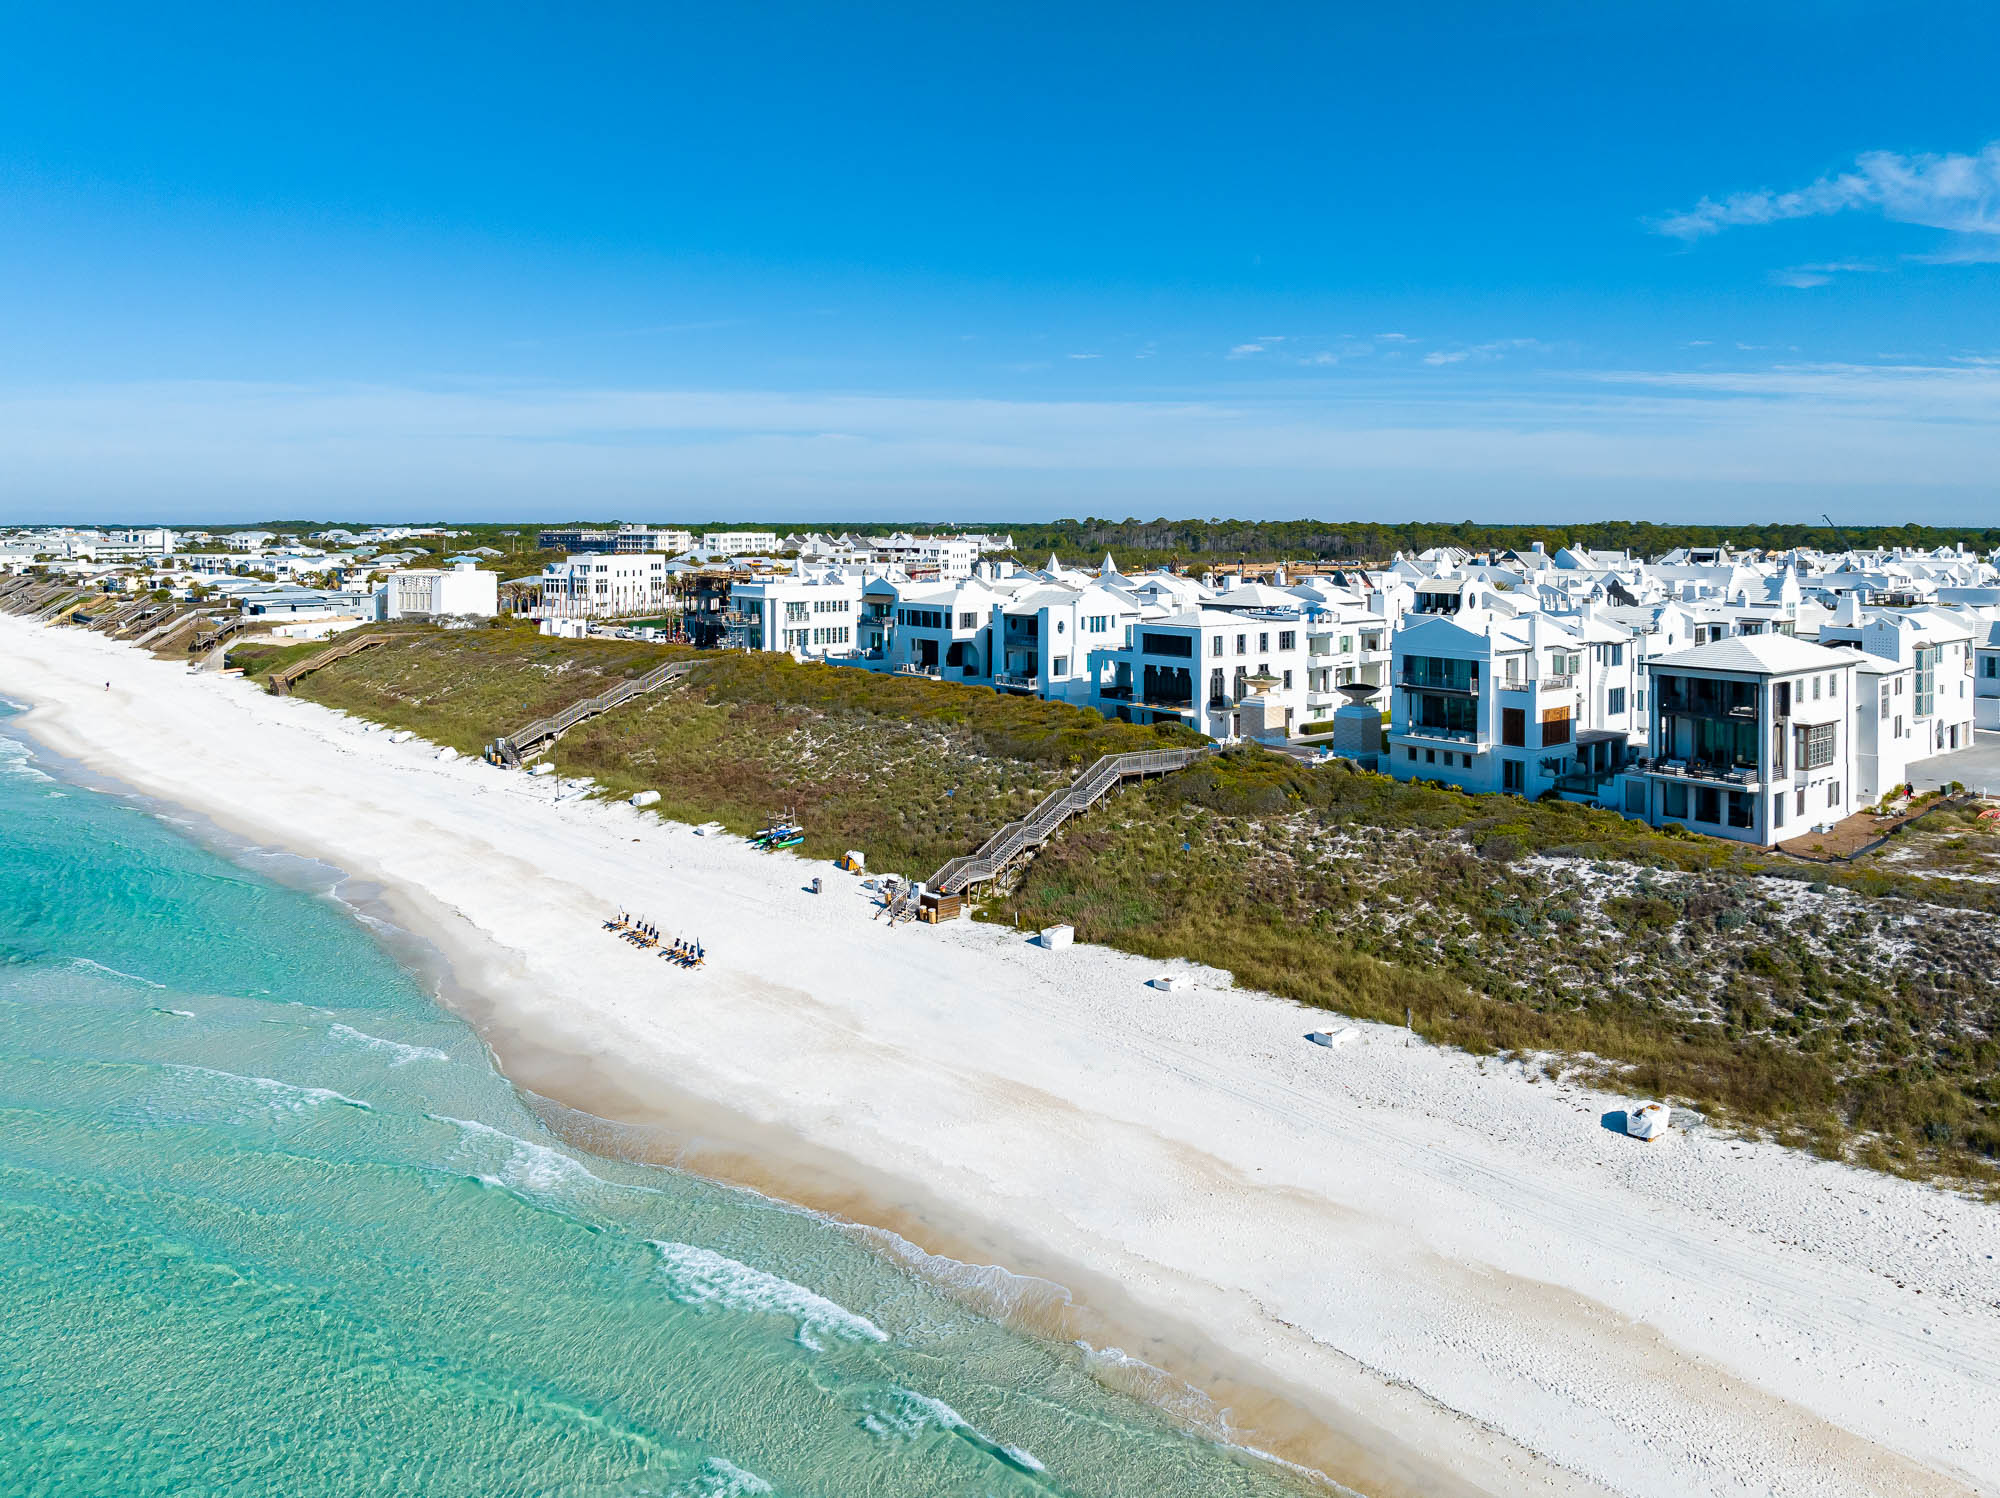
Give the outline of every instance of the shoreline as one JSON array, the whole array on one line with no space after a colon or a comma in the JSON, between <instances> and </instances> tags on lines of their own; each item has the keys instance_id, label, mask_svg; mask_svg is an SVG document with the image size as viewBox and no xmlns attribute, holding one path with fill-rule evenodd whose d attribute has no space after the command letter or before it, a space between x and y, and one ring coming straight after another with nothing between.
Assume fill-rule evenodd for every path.
<instances>
[{"instance_id":1,"label":"shoreline","mask_svg":"<svg viewBox=\"0 0 2000 1498\"><path fill-rule=\"evenodd\" d=\"M1359 1045L1303 1057L1306 1012L1204 973L1181 995L1142 988L1164 965L1098 949L1045 955L999 927L877 928L842 875L816 900L792 888L810 868L464 760L451 764L306 701L270 698L97 639L3 619L0 688L35 705L19 726L70 761L248 839L325 863L441 955L448 1007L468 1018L515 1086L606 1124L558 1118L558 1130L616 1130L616 1145L900 1237L974 1270L988 1261L1066 1289L1016 1323L1045 1337L1121 1347L1237 1412L1242 1441L1372 1494L1558 1492L1995 1492L2000 1440L1981 1425L1981 1375L2000 1365L2000 1274L1968 1251L2000 1218L1943 1193L1731 1140L1686 1136L1650 1156L1611 1139L1538 1137L1627 1100L1538 1082L1365 1025ZM610 907L696 911L711 965L683 975L603 937L596 924ZM1766 1187L1780 1208L1753 1232L1733 1220ZM1926 1296L1878 1284L1893 1266ZM1932 1262L1904 1264L1923 1229ZM1633 1284L1657 1255L1661 1286Z\"/></svg>"}]
</instances>

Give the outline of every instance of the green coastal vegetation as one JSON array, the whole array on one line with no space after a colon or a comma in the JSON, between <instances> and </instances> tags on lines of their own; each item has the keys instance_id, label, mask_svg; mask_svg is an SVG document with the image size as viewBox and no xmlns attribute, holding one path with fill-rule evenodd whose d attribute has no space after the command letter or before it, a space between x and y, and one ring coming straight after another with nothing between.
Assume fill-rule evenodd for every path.
<instances>
[{"instance_id":1,"label":"green coastal vegetation","mask_svg":"<svg viewBox=\"0 0 2000 1498\"><path fill-rule=\"evenodd\" d=\"M1392 1023L1477 1054L1522 1055L1637 1095L1664 1095L1715 1120L1883 1169L2000 1187L2000 840L1965 812L1942 805L1863 861L1829 866L1646 826L1573 804L1475 796L1253 749L1231 749L1179 774L1128 788L1070 824L1031 865L983 895L979 918L1032 926L1069 922L1081 937L1152 957L1188 957L1305 1004ZM865 850L871 868L923 878L1105 753L1197 741L1189 731L1122 724L1061 704L766 655L713 654L682 681L578 726L553 749L560 773L594 779L608 796L657 789L662 816L748 833L787 810L806 825L805 856ZM504 623L478 630L416 630L305 677L298 694L474 754L502 733L690 650L632 641L556 640ZM299 647L231 653L255 676L287 664Z\"/></svg>"}]
</instances>

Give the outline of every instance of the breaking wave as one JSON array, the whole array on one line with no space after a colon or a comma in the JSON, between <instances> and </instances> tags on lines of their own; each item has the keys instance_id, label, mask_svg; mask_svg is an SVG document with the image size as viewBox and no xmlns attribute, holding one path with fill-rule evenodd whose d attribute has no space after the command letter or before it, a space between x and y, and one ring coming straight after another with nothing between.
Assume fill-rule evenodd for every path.
<instances>
[{"instance_id":1,"label":"breaking wave","mask_svg":"<svg viewBox=\"0 0 2000 1498\"><path fill-rule=\"evenodd\" d=\"M798 1343L817 1352L824 1349L823 1336L852 1341L887 1342L889 1336L871 1321L798 1284L695 1245L649 1239L658 1254L673 1299L685 1305L785 1317L796 1321Z\"/></svg>"},{"instance_id":2,"label":"breaking wave","mask_svg":"<svg viewBox=\"0 0 2000 1498\"><path fill-rule=\"evenodd\" d=\"M964 1441L1006 1465L1023 1472L1040 1473L1046 1469L1030 1452L995 1441L966 1421L954 1408L942 1401L895 1385L872 1388L864 1392L857 1402L860 1428L884 1440L910 1440L929 1430L943 1431Z\"/></svg>"},{"instance_id":3,"label":"breaking wave","mask_svg":"<svg viewBox=\"0 0 2000 1498\"><path fill-rule=\"evenodd\" d=\"M762 1498L773 1493L773 1487L762 1478L721 1457L713 1457L704 1461L700 1469L690 1477L666 1490L665 1498Z\"/></svg>"},{"instance_id":4,"label":"breaking wave","mask_svg":"<svg viewBox=\"0 0 2000 1498\"><path fill-rule=\"evenodd\" d=\"M389 1054L389 1066L402 1066L418 1060L448 1062L452 1059L447 1052L436 1048L410 1045L376 1036L337 1022L330 1027L329 1034L340 1039L352 1041L368 1049Z\"/></svg>"}]
</instances>

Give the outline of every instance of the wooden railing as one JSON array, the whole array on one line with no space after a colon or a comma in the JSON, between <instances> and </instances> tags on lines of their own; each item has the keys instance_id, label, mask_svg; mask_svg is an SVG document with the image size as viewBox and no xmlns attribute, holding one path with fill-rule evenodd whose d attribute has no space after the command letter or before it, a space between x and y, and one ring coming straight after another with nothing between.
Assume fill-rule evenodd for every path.
<instances>
[{"instance_id":1,"label":"wooden railing","mask_svg":"<svg viewBox=\"0 0 2000 1498\"><path fill-rule=\"evenodd\" d=\"M509 767L518 767L526 755L582 721L665 685L692 670L700 662L696 660L677 660L665 664L641 677L622 681L600 694L573 704L554 715L536 721L495 742L491 748L499 762Z\"/></svg>"},{"instance_id":2,"label":"wooden railing","mask_svg":"<svg viewBox=\"0 0 2000 1498\"><path fill-rule=\"evenodd\" d=\"M1069 817L1089 807L1127 779L1180 770L1215 750L1213 745L1199 747L1136 752L1102 757L1068 786L1053 792L1025 817L1004 826L972 854L952 859L934 874L926 887L942 895L960 894L971 885L992 879L1017 858L1042 846Z\"/></svg>"},{"instance_id":3,"label":"wooden railing","mask_svg":"<svg viewBox=\"0 0 2000 1498\"><path fill-rule=\"evenodd\" d=\"M401 632L387 633L350 637L322 651L273 673L269 679L269 689L273 695L289 695L294 685L305 676L325 666L369 648L404 636Z\"/></svg>"}]
</instances>

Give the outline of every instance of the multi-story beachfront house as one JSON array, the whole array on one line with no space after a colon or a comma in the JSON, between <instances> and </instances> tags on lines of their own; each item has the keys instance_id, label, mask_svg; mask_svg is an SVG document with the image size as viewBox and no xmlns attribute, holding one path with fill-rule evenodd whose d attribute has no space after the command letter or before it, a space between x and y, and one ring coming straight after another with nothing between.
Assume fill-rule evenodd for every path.
<instances>
[{"instance_id":1,"label":"multi-story beachfront house","mask_svg":"<svg viewBox=\"0 0 2000 1498\"><path fill-rule=\"evenodd\" d=\"M376 589L377 618L388 619L456 617L491 617L498 612L498 574L480 569L473 562L461 562L449 568L408 570L391 573Z\"/></svg>"},{"instance_id":2,"label":"multi-story beachfront house","mask_svg":"<svg viewBox=\"0 0 2000 1498\"><path fill-rule=\"evenodd\" d=\"M1972 745L1976 714L1975 634L1980 620L1942 609L1863 611L1853 593L1842 596L1834 621L1821 627L1820 644L1856 651L1859 695L1857 801L1871 802L1907 780L1911 762Z\"/></svg>"},{"instance_id":3,"label":"multi-story beachfront house","mask_svg":"<svg viewBox=\"0 0 2000 1498\"><path fill-rule=\"evenodd\" d=\"M800 660L855 655L865 581L861 573L832 567L803 569L794 574L737 581L731 587L723 642L728 648L787 652Z\"/></svg>"},{"instance_id":4,"label":"multi-story beachfront house","mask_svg":"<svg viewBox=\"0 0 2000 1498\"><path fill-rule=\"evenodd\" d=\"M670 606L666 556L657 554L596 554L570 557L546 565L540 575L540 599L532 612L542 619L578 619L638 614Z\"/></svg>"},{"instance_id":5,"label":"multi-story beachfront house","mask_svg":"<svg viewBox=\"0 0 2000 1498\"><path fill-rule=\"evenodd\" d=\"M1596 698L1616 704L1627 720L1636 708L1599 687L1597 676L1615 669L1624 680L1625 650L1601 658L1576 622L1533 610L1516 613L1504 595L1481 590L1447 611L1434 605L1427 614L1409 616L1394 637L1391 721L1385 770L1400 778L1433 779L1474 791L1536 796L1561 786L1585 789L1578 777L1607 776L1625 763L1631 731L1590 726L1581 709Z\"/></svg>"},{"instance_id":6,"label":"multi-story beachfront house","mask_svg":"<svg viewBox=\"0 0 2000 1498\"><path fill-rule=\"evenodd\" d=\"M1830 827L1854 810L1859 769L1855 736L1857 652L1771 635L1731 637L1649 661L1653 755L1628 782L1627 810L1657 826L1673 823L1710 835L1765 845Z\"/></svg>"}]
</instances>

